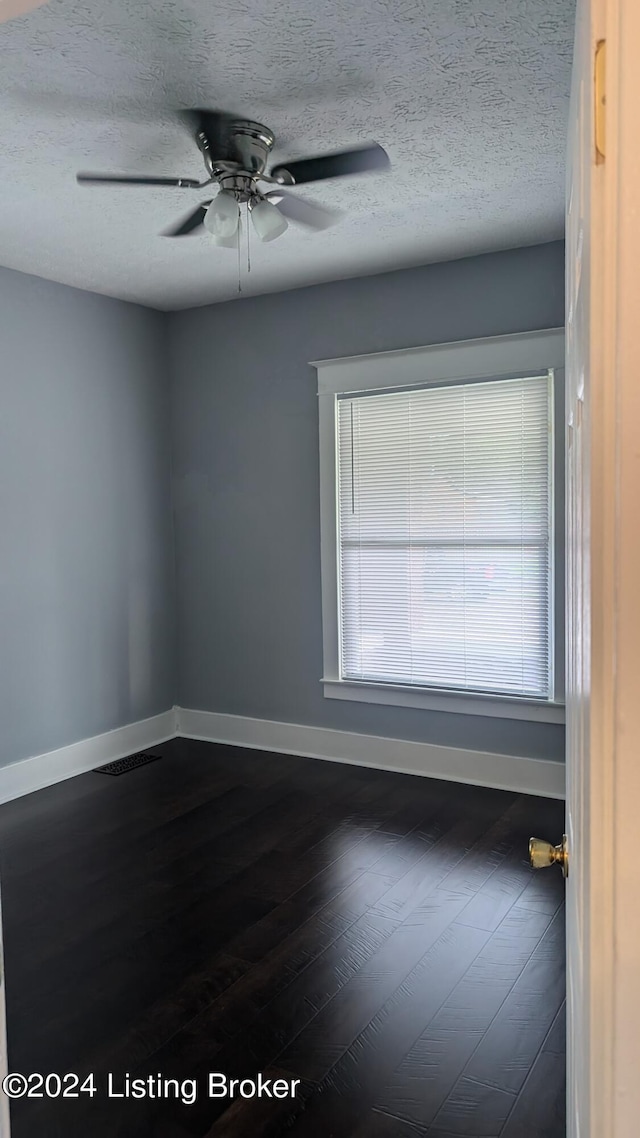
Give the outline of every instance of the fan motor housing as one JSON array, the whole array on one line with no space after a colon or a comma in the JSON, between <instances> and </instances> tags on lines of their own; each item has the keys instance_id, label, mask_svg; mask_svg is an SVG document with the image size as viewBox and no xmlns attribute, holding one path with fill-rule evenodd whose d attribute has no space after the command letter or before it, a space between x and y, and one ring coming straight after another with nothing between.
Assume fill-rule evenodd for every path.
<instances>
[{"instance_id":1,"label":"fan motor housing","mask_svg":"<svg viewBox=\"0 0 640 1138\"><path fill-rule=\"evenodd\" d=\"M237 167L238 173L243 173L255 178L264 173L269 156L275 141L275 136L269 128L251 120L234 120L229 125L224 153L216 153L214 147L204 131L197 132L196 140L204 158L208 173L215 177L226 168L227 173L230 164Z\"/></svg>"},{"instance_id":2,"label":"fan motor housing","mask_svg":"<svg viewBox=\"0 0 640 1138\"><path fill-rule=\"evenodd\" d=\"M240 120L232 123L232 146L237 155L236 159L240 164L242 169L253 176L264 172L269 155L275 141L275 136L268 128L261 124L247 120Z\"/></svg>"}]
</instances>

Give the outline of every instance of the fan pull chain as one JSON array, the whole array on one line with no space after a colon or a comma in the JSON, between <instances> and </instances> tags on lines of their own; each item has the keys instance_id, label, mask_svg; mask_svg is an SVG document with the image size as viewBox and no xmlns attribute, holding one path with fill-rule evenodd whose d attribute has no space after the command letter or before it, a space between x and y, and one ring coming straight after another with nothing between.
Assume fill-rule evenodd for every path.
<instances>
[{"instance_id":1,"label":"fan pull chain","mask_svg":"<svg viewBox=\"0 0 640 1138\"><path fill-rule=\"evenodd\" d=\"M238 206L238 216L237 239L238 269L238 293L242 294L241 277L241 250L240 246L241 244L241 212L239 204Z\"/></svg>"},{"instance_id":2,"label":"fan pull chain","mask_svg":"<svg viewBox=\"0 0 640 1138\"><path fill-rule=\"evenodd\" d=\"M249 212L249 202L247 202L246 212L247 210L246 227L247 235L246 239L247 243L247 270L249 274L251 270L250 251L250 235Z\"/></svg>"}]
</instances>

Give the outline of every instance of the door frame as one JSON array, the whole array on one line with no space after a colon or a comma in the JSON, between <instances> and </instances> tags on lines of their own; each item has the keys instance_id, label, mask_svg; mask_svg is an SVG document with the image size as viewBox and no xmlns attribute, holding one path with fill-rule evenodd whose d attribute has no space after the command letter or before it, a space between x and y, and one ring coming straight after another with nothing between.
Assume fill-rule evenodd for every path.
<instances>
[{"instance_id":1,"label":"door frame","mask_svg":"<svg viewBox=\"0 0 640 1138\"><path fill-rule=\"evenodd\" d=\"M640 918L634 914L640 889L640 868L636 859L637 803L640 799L640 539L640 345L640 215L636 203L640 194L640 160L636 125L640 93L637 47L640 43L640 6L636 0L578 0L569 150L567 238L568 523L567 616L568 633L567 742L567 799L570 869L568 887L568 1138L629 1138L637 1133L640 1102L637 1056L640 1051ZM606 136L604 161L598 160L595 147L595 50L599 41L606 41Z\"/></svg>"}]
</instances>

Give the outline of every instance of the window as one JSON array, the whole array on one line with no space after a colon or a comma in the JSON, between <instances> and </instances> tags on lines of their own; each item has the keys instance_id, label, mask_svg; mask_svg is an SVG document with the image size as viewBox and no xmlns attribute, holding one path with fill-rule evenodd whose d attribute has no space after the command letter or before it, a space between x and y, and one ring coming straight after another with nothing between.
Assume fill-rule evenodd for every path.
<instances>
[{"instance_id":1,"label":"window","mask_svg":"<svg viewBox=\"0 0 640 1138\"><path fill-rule=\"evenodd\" d=\"M564 356L561 331L454 344L318 364L321 407L323 614L325 641L325 695L532 718L562 719L555 622L554 473L554 375Z\"/></svg>"}]
</instances>

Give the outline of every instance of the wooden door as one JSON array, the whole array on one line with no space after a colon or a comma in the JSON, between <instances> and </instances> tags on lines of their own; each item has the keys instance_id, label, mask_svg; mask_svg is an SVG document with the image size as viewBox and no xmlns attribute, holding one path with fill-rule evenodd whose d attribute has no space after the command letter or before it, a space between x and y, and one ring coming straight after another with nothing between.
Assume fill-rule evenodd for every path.
<instances>
[{"instance_id":1,"label":"wooden door","mask_svg":"<svg viewBox=\"0 0 640 1138\"><path fill-rule=\"evenodd\" d=\"M567 1138L630 1138L638 1133L640 1082L637 1068L640 1043L640 921L637 917L640 873L635 846L640 795L640 353L640 168L637 123L640 107L640 7L635 0L579 0L570 120L567 209L567 822L570 864L567 896L568 1060ZM606 106L603 157L596 149L596 48L606 40Z\"/></svg>"}]
</instances>

